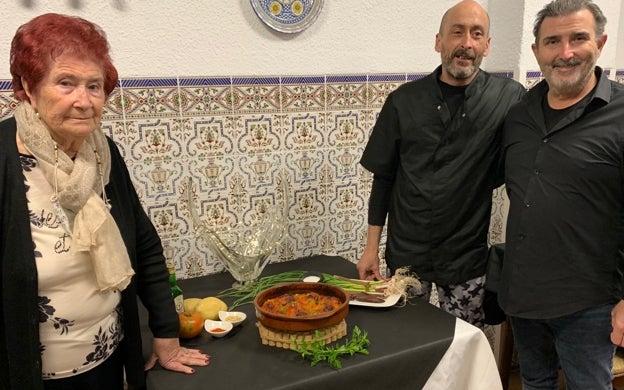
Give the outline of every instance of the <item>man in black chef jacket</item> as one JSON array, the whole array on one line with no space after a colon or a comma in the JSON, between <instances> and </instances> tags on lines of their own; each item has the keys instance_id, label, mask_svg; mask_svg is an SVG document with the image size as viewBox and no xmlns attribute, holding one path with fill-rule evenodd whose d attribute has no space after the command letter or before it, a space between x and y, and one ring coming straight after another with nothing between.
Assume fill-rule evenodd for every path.
<instances>
[{"instance_id":1,"label":"man in black chef jacket","mask_svg":"<svg viewBox=\"0 0 624 390\"><path fill-rule=\"evenodd\" d=\"M457 3L444 14L435 41L435 50L440 53L442 64L427 77L403 84L389 95L380 113L360 162L374 176L369 203L367 244L357 267L361 279L382 279L379 269L379 245L386 216L388 221L385 259L390 272L407 265L423 282L422 297L428 301L433 282L436 286L440 307L452 314L478 326L483 326L482 306L486 266L487 236L491 210L492 190L501 184L499 173L501 126L509 107L520 99L525 90L520 84L510 79L496 77L478 68L488 54L490 43L488 14L476 1L467 0Z\"/></svg>"}]
</instances>

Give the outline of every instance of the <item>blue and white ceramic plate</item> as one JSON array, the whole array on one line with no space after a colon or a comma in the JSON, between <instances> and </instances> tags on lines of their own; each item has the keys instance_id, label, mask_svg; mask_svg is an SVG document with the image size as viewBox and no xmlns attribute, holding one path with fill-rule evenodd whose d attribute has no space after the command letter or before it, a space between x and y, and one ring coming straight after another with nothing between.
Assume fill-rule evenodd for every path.
<instances>
[{"instance_id":1,"label":"blue and white ceramic plate","mask_svg":"<svg viewBox=\"0 0 624 390\"><path fill-rule=\"evenodd\" d=\"M259 18L267 25L273 29L285 33L295 33L306 29L316 20L322 8L323 0L250 0L252 7Z\"/></svg>"}]
</instances>

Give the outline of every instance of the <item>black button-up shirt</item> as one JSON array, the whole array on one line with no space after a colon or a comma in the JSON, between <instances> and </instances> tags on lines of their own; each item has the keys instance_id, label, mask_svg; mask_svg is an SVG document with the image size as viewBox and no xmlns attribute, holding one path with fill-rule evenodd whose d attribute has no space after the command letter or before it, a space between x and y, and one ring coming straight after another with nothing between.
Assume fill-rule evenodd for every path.
<instances>
[{"instance_id":1,"label":"black button-up shirt","mask_svg":"<svg viewBox=\"0 0 624 390\"><path fill-rule=\"evenodd\" d=\"M388 96L375 125L360 162L369 172L392 182L390 197L378 196L379 200L389 199L389 205L369 203L373 215L380 208L388 211L388 224L386 248L386 262L391 270L408 265L424 280L446 285L463 282L484 274L487 248L487 233L490 219L492 190L496 185L496 173L500 148L502 122L510 106L519 100L525 90L520 84L510 79L495 77L481 70L466 90L463 104L452 117L443 97L437 81L441 67L425 78L403 84ZM369 216L369 224L382 226L384 221L372 221Z\"/></svg>"},{"instance_id":2,"label":"black button-up shirt","mask_svg":"<svg viewBox=\"0 0 624 390\"><path fill-rule=\"evenodd\" d=\"M597 68L598 83L588 98L581 101L550 129L546 128L542 104L549 87L544 80L528 92L522 101L511 109L504 128L505 174L506 186L510 201L503 273L499 291L499 301L508 314L528 318L553 318L617 300L621 297L622 267L624 254L624 85L611 81Z\"/></svg>"}]
</instances>

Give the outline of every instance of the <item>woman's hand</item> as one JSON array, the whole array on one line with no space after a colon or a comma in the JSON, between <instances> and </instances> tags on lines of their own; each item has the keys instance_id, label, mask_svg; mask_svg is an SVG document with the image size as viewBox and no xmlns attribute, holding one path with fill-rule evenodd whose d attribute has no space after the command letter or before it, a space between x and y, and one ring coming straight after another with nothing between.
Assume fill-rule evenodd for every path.
<instances>
[{"instance_id":1,"label":"woman's hand","mask_svg":"<svg viewBox=\"0 0 624 390\"><path fill-rule=\"evenodd\" d=\"M611 313L612 321L612 325L613 329L610 336L612 343L620 347L624 347L624 300L620 300L620 302L613 308Z\"/></svg>"},{"instance_id":2,"label":"woman's hand","mask_svg":"<svg viewBox=\"0 0 624 390\"><path fill-rule=\"evenodd\" d=\"M178 338L154 338L153 343L153 353L145 365L145 370L149 370L155 365L156 361L166 369L191 374L196 371L188 366L207 366L210 361L210 356L196 349L188 349L180 346Z\"/></svg>"}]
</instances>

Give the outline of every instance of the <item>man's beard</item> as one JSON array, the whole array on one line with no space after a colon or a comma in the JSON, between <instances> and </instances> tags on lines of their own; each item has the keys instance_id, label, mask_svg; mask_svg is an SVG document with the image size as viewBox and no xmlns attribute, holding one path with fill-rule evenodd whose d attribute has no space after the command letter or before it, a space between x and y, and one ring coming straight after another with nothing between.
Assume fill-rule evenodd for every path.
<instances>
[{"instance_id":1,"label":"man's beard","mask_svg":"<svg viewBox=\"0 0 624 390\"><path fill-rule=\"evenodd\" d=\"M465 79L471 77L477 70L480 65L481 59L477 57L473 50L461 49L457 49L448 57L444 63L445 70L453 77L456 79ZM459 59L465 61L472 60L472 65L467 68L469 69L455 67L454 63L453 63L456 57L463 57L466 59Z\"/></svg>"},{"instance_id":2,"label":"man's beard","mask_svg":"<svg viewBox=\"0 0 624 390\"><path fill-rule=\"evenodd\" d=\"M566 96L573 96L583 90L583 89L593 73L595 62L595 58L590 58L585 61L578 58L573 58L569 60L559 60L555 61L551 64L547 65L549 69L549 73L545 75L550 88L555 93ZM572 78L563 80L558 78L555 74L557 67L562 67L565 66L574 66L578 68Z\"/></svg>"}]
</instances>

